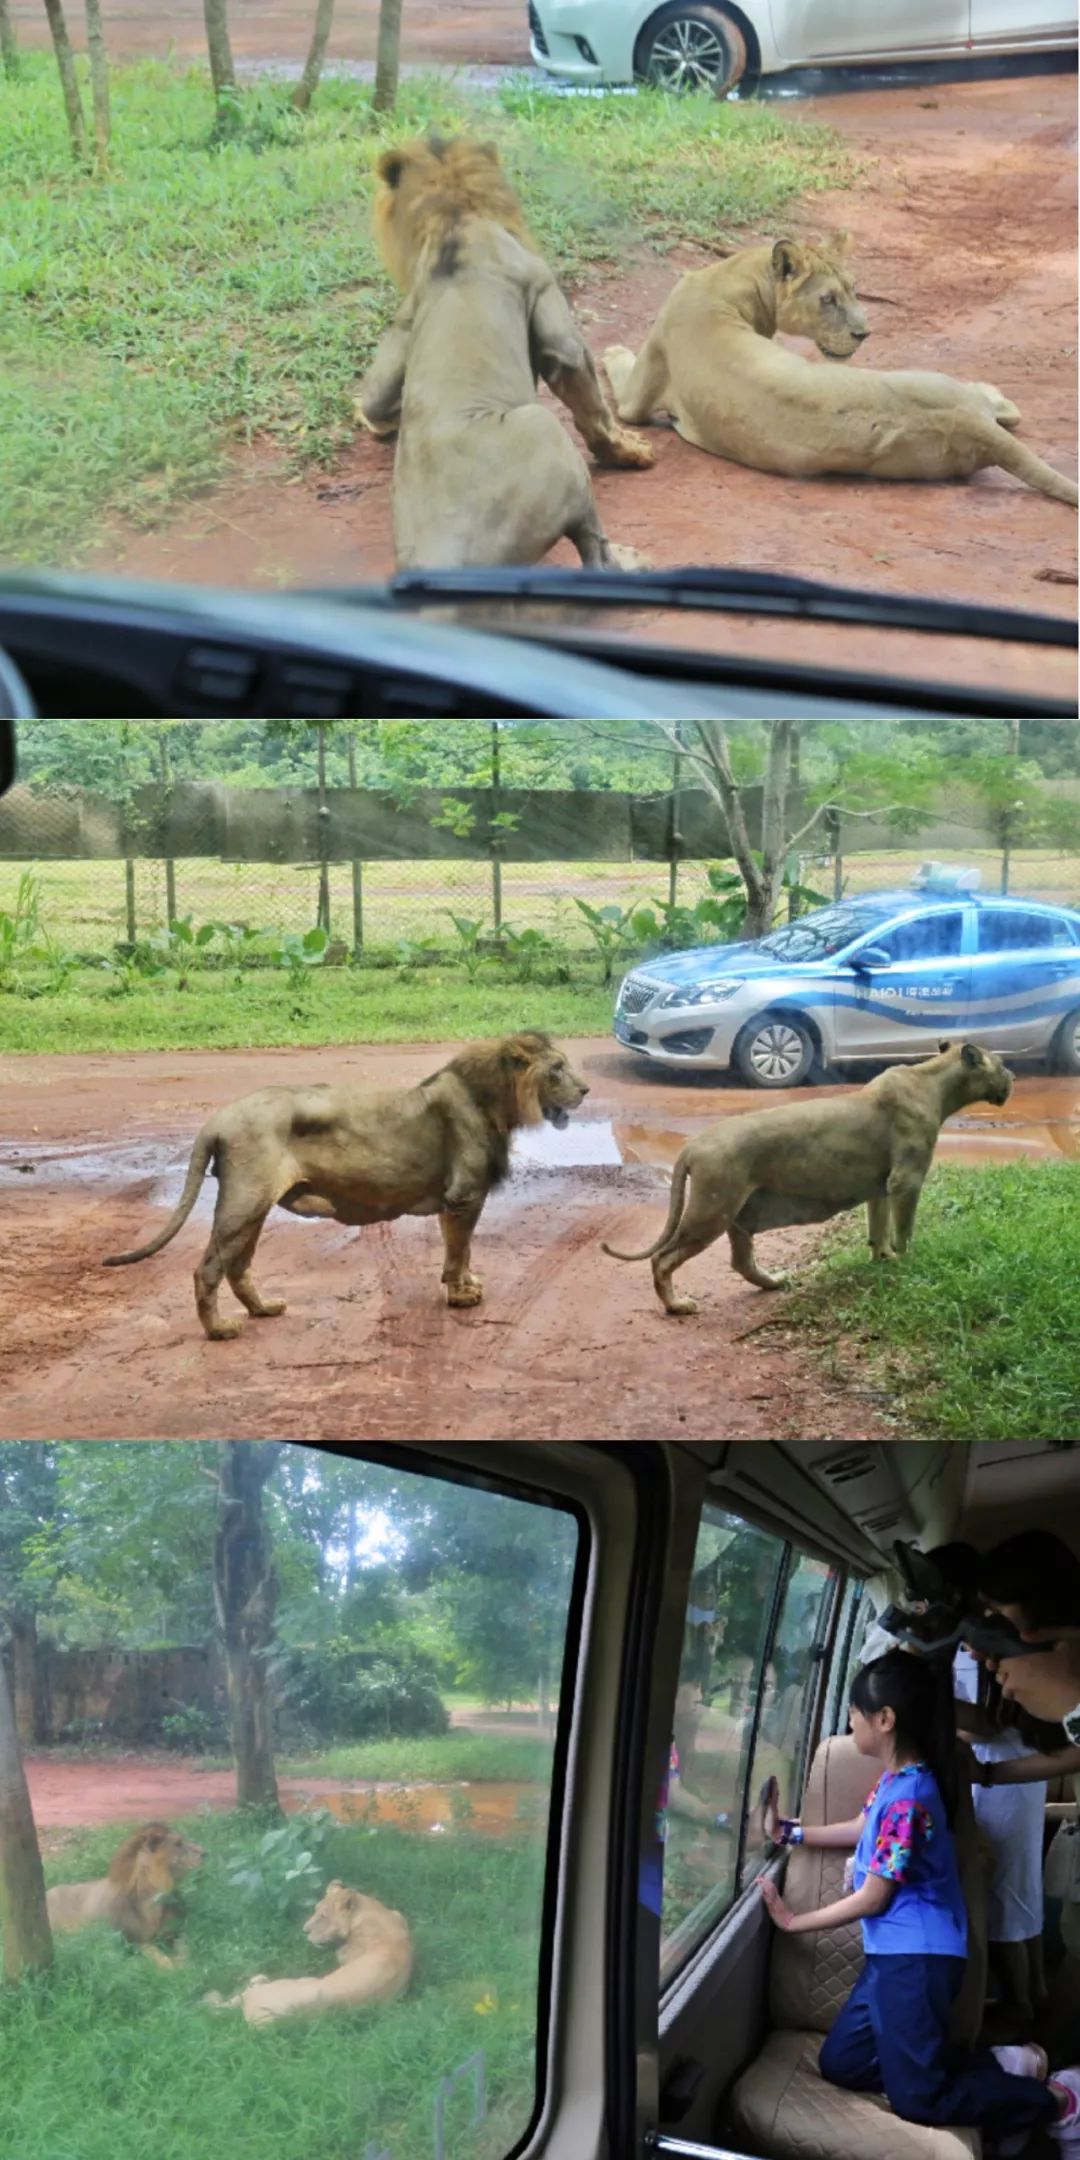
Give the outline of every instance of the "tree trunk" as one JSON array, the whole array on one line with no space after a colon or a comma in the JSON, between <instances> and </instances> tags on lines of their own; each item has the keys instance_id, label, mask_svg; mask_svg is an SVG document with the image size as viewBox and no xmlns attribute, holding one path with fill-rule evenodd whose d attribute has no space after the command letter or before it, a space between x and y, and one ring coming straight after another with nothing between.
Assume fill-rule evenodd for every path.
<instances>
[{"instance_id":1,"label":"tree trunk","mask_svg":"<svg viewBox=\"0 0 1080 2160\"><path fill-rule=\"evenodd\" d=\"M12 1646L12 1688L16 1729L20 1743L26 1748L40 1743L44 1736L37 1634L35 1615L12 1616L9 1623Z\"/></svg>"},{"instance_id":2,"label":"tree trunk","mask_svg":"<svg viewBox=\"0 0 1080 2160\"><path fill-rule=\"evenodd\" d=\"M335 0L318 0L312 36L302 76L293 93L292 102L295 108L301 111L309 110L312 97L319 83L334 16Z\"/></svg>"},{"instance_id":3,"label":"tree trunk","mask_svg":"<svg viewBox=\"0 0 1080 2160\"><path fill-rule=\"evenodd\" d=\"M380 0L373 107L376 112L392 111L396 102L399 78L402 0Z\"/></svg>"},{"instance_id":4,"label":"tree trunk","mask_svg":"<svg viewBox=\"0 0 1080 2160\"><path fill-rule=\"evenodd\" d=\"M204 0L204 12L209 62L215 100L219 104L226 92L235 93L237 87L227 19L227 0Z\"/></svg>"},{"instance_id":5,"label":"tree trunk","mask_svg":"<svg viewBox=\"0 0 1080 2160\"><path fill-rule=\"evenodd\" d=\"M5 76L13 81L19 75L19 57L15 31L10 13L9 0L0 0L0 58Z\"/></svg>"},{"instance_id":6,"label":"tree trunk","mask_svg":"<svg viewBox=\"0 0 1080 2160\"><path fill-rule=\"evenodd\" d=\"M85 0L85 10L95 129L95 172L102 178L107 169L111 127L110 114L108 61L105 43L100 0Z\"/></svg>"},{"instance_id":7,"label":"tree trunk","mask_svg":"<svg viewBox=\"0 0 1080 2160\"><path fill-rule=\"evenodd\" d=\"M266 1661L272 1645L277 1582L263 1506L263 1490L278 1460L276 1442L220 1442L218 1521L214 1549L214 1596L224 1646L233 1749L237 1775L237 1805L279 1805L273 1755L272 1720Z\"/></svg>"},{"instance_id":8,"label":"tree trunk","mask_svg":"<svg viewBox=\"0 0 1080 2160\"><path fill-rule=\"evenodd\" d=\"M74 58L68 33L61 0L44 0L61 83L73 152L77 160L85 163L88 158L88 142L84 115L75 68Z\"/></svg>"},{"instance_id":9,"label":"tree trunk","mask_svg":"<svg viewBox=\"0 0 1080 2160\"><path fill-rule=\"evenodd\" d=\"M762 796L761 895L761 923L754 935L766 935L772 926L777 892L782 879L786 852L787 813L793 749L798 734L798 723L791 721L773 721L770 725L766 769Z\"/></svg>"},{"instance_id":10,"label":"tree trunk","mask_svg":"<svg viewBox=\"0 0 1080 2160\"><path fill-rule=\"evenodd\" d=\"M4 1665L0 1660L0 1921L3 1925L3 1974L6 1981L15 1981L27 1972L47 1969L53 1962L53 1946L47 1914L42 1866Z\"/></svg>"}]
</instances>

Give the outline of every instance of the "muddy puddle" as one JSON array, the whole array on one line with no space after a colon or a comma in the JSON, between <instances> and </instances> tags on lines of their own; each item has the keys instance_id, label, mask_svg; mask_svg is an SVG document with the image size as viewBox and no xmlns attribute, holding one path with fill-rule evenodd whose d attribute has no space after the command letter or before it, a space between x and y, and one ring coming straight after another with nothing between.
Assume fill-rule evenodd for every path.
<instances>
[{"instance_id":1,"label":"muddy puddle","mask_svg":"<svg viewBox=\"0 0 1080 2160\"><path fill-rule=\"evenodd\" d=\"M494 1836L524 1825L541 1829L546 1821L548 1790L542 1785L506 1782L448 1783L318 1791L317 1796L295 1790L283 1792L282 1803L287 1814L324 1808L345 1824L386 1825L438 1834L467 1829Z\"/></svg>"}]
</instances>

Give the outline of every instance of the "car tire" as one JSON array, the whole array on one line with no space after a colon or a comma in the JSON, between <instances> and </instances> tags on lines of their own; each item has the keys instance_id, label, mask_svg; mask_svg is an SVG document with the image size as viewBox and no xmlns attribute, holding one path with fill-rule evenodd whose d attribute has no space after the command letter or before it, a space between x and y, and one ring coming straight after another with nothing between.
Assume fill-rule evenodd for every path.
<instances>
[{"instance_id":1,"label":"car tire","mask_svg":"<svg viewBox=\"0 0 1080 2160\"><path fill-rule=\"evenodd\" d=\"M765 1012L746 1025L738 1036L732 1051L732 1066L747 1085L763 1089L794 1088L811 1076L820 1061L818 1046L806 1028L791 1015L781 1012Z\"/></svg>"},{"instance_id":2,"label":"car tire","mask_svg":"<svg viewBox=\"0 0 1080 2160\"><path fill-rule=\"evenodd\" d=\"M707 4L707 0L675 0L652 17L639 38L635 64L636 73L655 86L675 91L708 90L719 98L738 83L747 66L747 49L743 32L723 9Z\"/></svg>"},{"instance_id":3,"label":"car tire","mask_svg":"<svg viewBox=\"0 0 1080 2160\"><path fill-rule=\"evenodd\" d=\"M1053 1064L1057 1072L1080 1077L1080 1007L1065 1016L1055 1039Z\"/></svg>"}]
</instances>

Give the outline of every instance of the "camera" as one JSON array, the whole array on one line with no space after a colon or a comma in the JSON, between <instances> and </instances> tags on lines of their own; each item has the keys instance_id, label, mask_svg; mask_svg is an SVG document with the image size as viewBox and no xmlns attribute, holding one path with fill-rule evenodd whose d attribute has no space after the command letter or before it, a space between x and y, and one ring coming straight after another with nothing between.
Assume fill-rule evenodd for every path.
<instances>
[{"instance_id":1,"label":"camera","mask_svg":"<svg viewBox=\"0 0 1080 2160\"><path fill-rule=\"evenodd\" d=\"M935 1560L912 1545L895 1540L891 1550L905 1587L904 1603L891 1605L879 1616L878 1625L908 1649L930 1656L951 1652L962 1642L978 1655L998 1659L1038 1654L1046 1645L1025 1643L1005 1616L980 1610L970 1591L953 1582Z\"/></svg>"}]
</instances>

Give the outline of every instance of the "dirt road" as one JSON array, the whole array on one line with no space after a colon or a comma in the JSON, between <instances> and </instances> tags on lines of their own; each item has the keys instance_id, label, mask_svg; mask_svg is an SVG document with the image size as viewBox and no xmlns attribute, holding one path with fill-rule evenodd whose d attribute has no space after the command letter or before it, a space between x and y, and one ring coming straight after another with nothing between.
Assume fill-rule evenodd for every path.
<instances>
[{"instance_id":1,"label":"dirt road","mask_svg":"<svg viewBox=\"0 0 1080 2160\"><path fill-rule=\"evenodd\" d=\"M798 104L798 115L838 126L866 166L855 188L807 200L792 229L850 226L873 335L854 367L926 366L997 384L1021 406L1024 439L1063 471L1076 472L1075 78L1066 73L857 92ZM709 458L671 433L657 431L658 464L648 473L597 472L596 492L608 531L663 564L702 562L793 572L877 589L962 598L1075 615L1076 516L996 472L965 483L888 483L832 478L791 482ZM363 582L393 569L389 495L393 448L364 436L343 456L333 474L288 481L281 455L265 442L237 459L229 479L155 532L114 535L98 556L98 564L134 575L254 586ZM931 679L999 684L1067 698L1075 694L1075 657L1028 648L1005 653L956 641L802 626L787 633L789 656L875 668L883 663ZM576 308L595 352L614 341L638 346L677 273L704 258L679 249L597 277L575 293ZM776 650L773 626L694 619L670 625L653 617L641 626L652 634L768 656Z\"/></svg>"},{"instance_id":2,"label":"dirt road","mask_svg":"<svg viewBox=\"0 0 1080 2160\"><path fill-rule=\"evenodd\" d=\"M462 7L449 0L421 0L403 11L402 52L406 64L489 62L520 66L530 63L526 0L470 0ZM206 36L202 0L171 0L166 11L149 0L108 0L104 18L109 50L114 61L169 55L205 64ZM229 22L232 47L238 61L304 61L315 13L314 0L230 0ZM378 11L368 8L338 8L330 50L331 62L374 62ZM10 0L19 42L28 48L48 46L48 22L38 0ZM86 47L81 9L70 10L70 33L77 50Z\"/></svg>"},{"instance_id":3,"label":"dirt road","mask_svg":"<svg viewBox=\"0 0 1080 2160\"><path fill-rule=\"evenodd\" d=\"M24 1762L38 1833L116 1822L142 1821L230 1809L236 1805L236 1776L232 1770L202 1770L191 1762L159 1756L129 1756L113 1760L69 1759L30 1755ZM546 1787L499 1781L398 1783L280 1776L279 1791L287 1814L309 1806L327 1809L341 1820L403 1824L414 1830L449 1829L464 1816L467 1801L469 1829L495 1835L517 1824L526 1810L539 1830Z\"/></svg>"},{"instance_id":4,"label":"dirt road","mask_svg":"<svg viewBox=\"0 0 1080 2160\"><path fill-rule=\"evenodd\" d=\"M256 1279L288 1298L289 1312L221 1345L205 1341L194 1314L190 1276L213 1195L210 1180L193 1221L161 1257L119 1273L102 1269L101 1257L143 1239L175 1204L194 1131L210 1107L259 1083L321 1078L417 1082L450 1052L440 1046L9 1060L0 1096L0 1174L4 1227L0 1261L0 1438L242 1437L396 1439L887 1436L888 1404L828 1377L770 1328L783 1305L734 1277L719 1250L690 1265L688 1285L704 1295L699 1316L677 1324L660 1313L647 1267L621 1266L601 1253L600 1240L644 1245L662 1218L668 1169L688 1133L710 1118L762 1104L760 1095L666 1077L597 1038L573 1046L592 1093L567 1131L524 1135L510 1183L487 1204L475 1247L487 1301L477 1311L448 1312L439 1287L441 1252L436 1225L419 1219L360 1231L280 1217L266 1225ZM1080 1086L1069 1080L1022 1079L1004 1112L971 1111L942 1138L945 1161L1080 1154ZM765 1240L768 1263L795 1262L813 1248L815 1232L780 1232Z\"/></svg>"}]
</instances>

